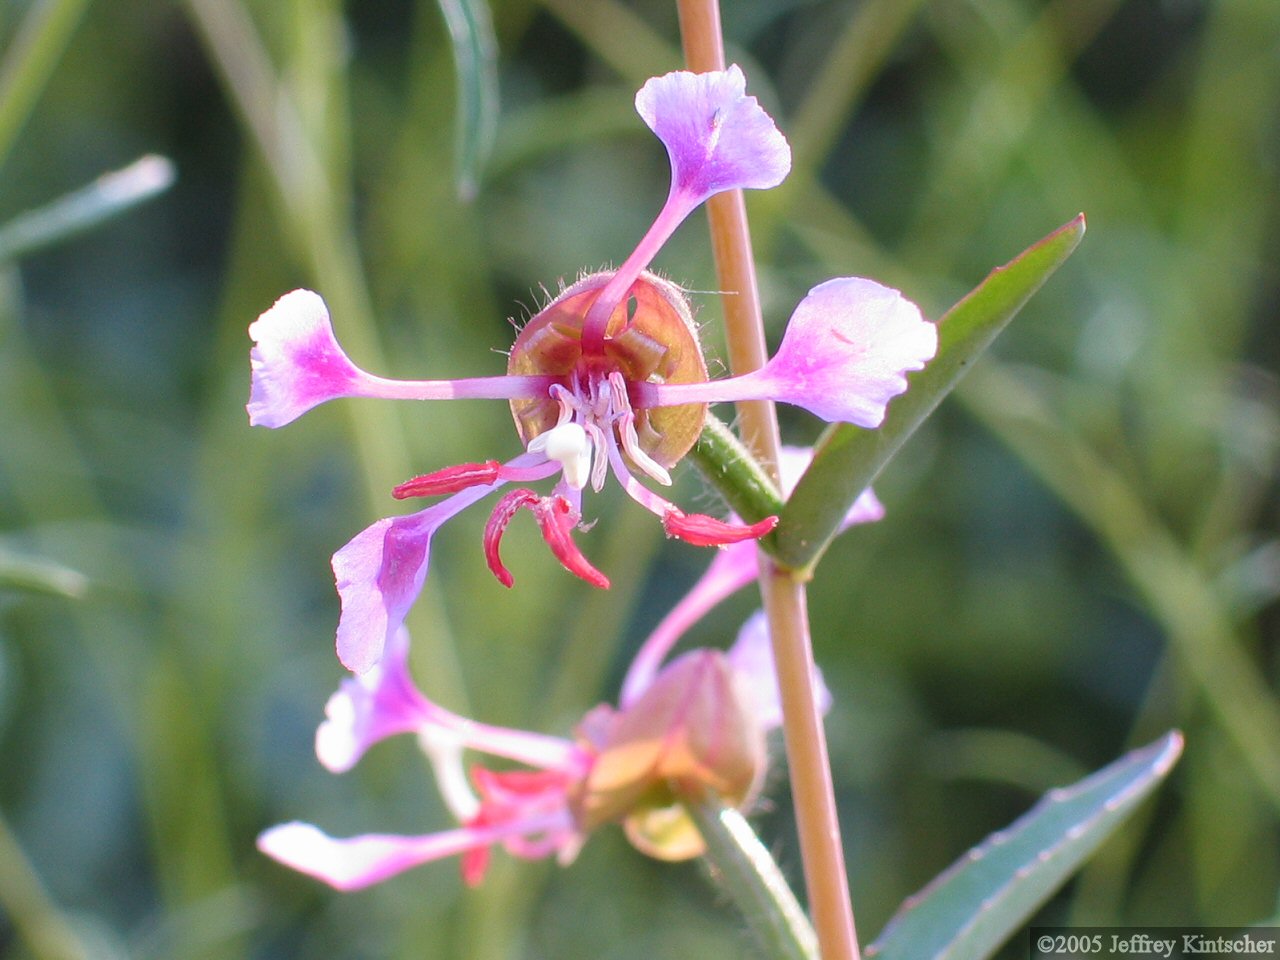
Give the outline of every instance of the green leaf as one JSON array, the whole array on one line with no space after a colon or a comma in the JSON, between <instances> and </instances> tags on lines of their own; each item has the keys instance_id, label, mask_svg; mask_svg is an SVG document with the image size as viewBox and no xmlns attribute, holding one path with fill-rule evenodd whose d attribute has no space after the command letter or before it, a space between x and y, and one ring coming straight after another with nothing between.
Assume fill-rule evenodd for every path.
<instances>
[{"instance_id":1,"label":"green leaf","mask_svg":"<svg viewBox=\"0 0 1280 960\"><path fill-rule=\"evenodd\" d=\"M0 227L0 262L11 261L74 236L127 211L167 190L176 177L173 165L167 158L147 154L124 168L102 175L91 183L40 208L21 214Z\"/></svg>"},{"instance_id":2,"label":"green leaf","mask_svg":"<svg viewBox=\"0 0 1280 960\"><path fill-rule=\"evenodd\" d=\"M1033 809L1005 830L993 834L932 881L923 891L908 899L864 956L881 960L977 960L990 956L1080 865L1166 776L1182 752L1183 737L1173 730L1155 743L1134 751L1069 788L1050 791Z\"/></svg>"},{"instance_id":3,"label":"green leaf","mask_svg":"<svg viewBox=\"0 0 1280 960\"><path fill-rule=\"evenodd\" d=\"M1031 247L1003 267L993 270L986 279L940 319L938 353L924 370L911 376L909 391L891 401L885 421L878 430L867 430L844 424L829 427L815 448L815 457L783 511L774 535L778 562L797 571L810 571L840 526L841 520L858 495L870 484L889 461L1042 284L1073 252L1086 230L1083 213Z\"/></svg>"},{"instance_id":4,"label":"green leaf","mask_svg":"<svg viewBox=\"0 0 1280 960\"><path fill-rule=\"evenodd\" d=\"M455 63L457 104L456 117L456 152L459 195L465 200L473 199L477 192L481 174L493 147L499 111L497 64L497 45L490 11L485 0L437 0L449 33Z\"/></svg>"},{"instance_id":5,"label":"green leaf","mask_svg":"<svg viewBox=\"0 0 1280 960\"><path fill-rule=\"evenodd\" d=\"M82 573L52 561L17 551L0 542L0 588L15 588L55 594L75 598L83 596L88 586L88 579Z\"/></svg>"}]
</instances>

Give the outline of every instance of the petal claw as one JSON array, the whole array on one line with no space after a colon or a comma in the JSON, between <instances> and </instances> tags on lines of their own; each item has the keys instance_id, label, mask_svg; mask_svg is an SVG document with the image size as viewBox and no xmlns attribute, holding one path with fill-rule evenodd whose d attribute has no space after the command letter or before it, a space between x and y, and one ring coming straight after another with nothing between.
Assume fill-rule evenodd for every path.
<instances>
[{"instance_id":1,"label":"petal claw","mask_svg":"<svg viewBox=\"0 0 1280 960\"><path fill-rule=\"evenodd\" d=\"M455 493L473 486L492 484L498 480L501 464L496 460L459 464L416 477L395 487L392 492L393 499L404 499L415 497L427 497Z\"/></svg>"},{"instance_id":2,"label":"petal claw","mask_svg":"<svg viewBox=\"0 0 1280 960\"><path fill-rule=\"evenodd\" d=\"M745 525L726 522L704 514L686 514L673 506L663 517L663 527L669 537L676 537L698 546L720 546L760 538L773 530L778 522L778 516L768 516L753 524Z\"/></svg>"}]
</instances>

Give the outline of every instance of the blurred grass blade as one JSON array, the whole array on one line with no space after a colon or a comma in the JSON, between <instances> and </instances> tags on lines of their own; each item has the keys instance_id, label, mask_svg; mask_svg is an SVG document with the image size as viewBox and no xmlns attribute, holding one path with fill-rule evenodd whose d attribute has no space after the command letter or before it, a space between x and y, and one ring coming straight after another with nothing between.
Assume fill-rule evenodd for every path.
<instances>
[{"instance_id":1,"label":"blurred grass blade","mask_svg":"<svg viewBox=\"0 0 1280 960\"><path fill-rule=\"evenodd\" d=\"M88 586L88 579L82 573L52 561L15 550L0 542L0 588L17 588L57 594L72 598L82 597Z\"/></svg>"},{"instance_id":2,"label":"blurred grass blade","mask_svg":"<svg viewBox=\"0 0 1280 960\"><path fill-rule=\"evenodd\" d=\"M161 193L173 183L175 175L172 163L164 157L148 154L123 169L103 175L88 185L41 208L22 214L0 227L0 262L9 262L87 230Z\"/></svg>"},{"instance_id":3,"label":"blurred grass blade","mask_svg":"<svg viewBox=\"0 0 1280 960\"><path fill-rule=\"evenodd\" d=\"M74 31L80 22L90 0L38 0L30 8L18 32L0 64L0 166L6 160L15 139L28 118Z\"/></svg>"},{"instance_id":4,"label":"blurred grass blade","mask_svg":"<svg viewBox=\"0 0 1280 960\"><path fill-rule=\"evenodd\" d=\"M1051 791L1029 812L1006 830L993 834L932 881L922 892L908 899L864 956L881 960L977 960L990 956L1076 869L1166 776L1182 752L1183 737L1173 730L1155 743L1134 751L1069 788Z\"/></svg>"},{"instance_id":5,"label":"blurred grass blade","mask_svg":"<svg viewBox=\"0 0 1280 960\"><path fill-rule=\"evenodd\" d=\"M464 200L472 200L477 193L482 172L492 149L498 120L499 104L497 68L497 47L490 10L485 0L437 0L447 25L455 61L457 97L456 126L456 159L459 196Z\"/></svg>"},{"instance_id":6,"label":"blurred grass blade","mask_svg":"<svg viewBox=\"0 0 1280 960\"><path fill-rule=\"evenodd\" d=\"M767 955L778 960L818 960L818 944L813 928L774 860L745 819L737 810L709 799L700 804L690 804L688 808L706 844L705 858L719 887L737 906Z\"/></svg>"},{"instance_id":7,"label":"blurred grass blade","mask_svg":"<svg viewBox=\"0 0 1280 960\"><path fill-rule=\"evenodd\" d=\"M846 424L829 427L816 446L814 459L783 511L775 534L775 556L782 564L795 570L811 569L838 529L846 511L909 437L930 414L1041 285L1073 252L1086 230L1083 213L1032 246L1003 267L994 269L981 284L948 311L940 321L938 355L920 372L911 376L909 391L891 401L885 421L878 430L866 430Z\"/></svg>"}]
</instances>

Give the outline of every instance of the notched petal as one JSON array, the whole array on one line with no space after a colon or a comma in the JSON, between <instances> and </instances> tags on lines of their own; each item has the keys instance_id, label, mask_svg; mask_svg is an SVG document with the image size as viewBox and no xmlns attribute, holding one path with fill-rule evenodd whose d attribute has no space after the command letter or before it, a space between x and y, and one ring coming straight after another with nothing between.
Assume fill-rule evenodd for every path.
<instances>
[{"instance_id":1,"label":"notched petal","mask_svg":"<svg viewBox=\"0 0 1280 960\"><path fill-rule=\"evenodd\" d=\"M923 317L918 307L896 290L865 278L836 278L814 287L794 312L777 353L758 374L770 385L773 399L800 406L830 422L847 422L869 428L880 426L889 400L907 390L906 373L922 369L937 349L937 327Z\"/></svg>"},{"instance_id":2,"label":"notched petal","mask_svg":"<svg viewBox=\"0 0 1280 960\"><path fill-rule=\"evenodd\" d=\"M246 408L252 425L278 427L288 424L312 408L328 400L349 395L353 387L364 375L349 359L336 341L327 309L319 295L309 290L296 290L280 298L247 329L255 344L251 352L251 396Z\"/></svg>"},{"instance_id":3,"label":"notched petal","mask_svg":"<svg viewBox=\"0 0 1280 960\"><path fill-rule=\"evenodd\" d=\"M726 70L697 74L679 70L648 81L636 95L636 110L667 148L673 170L673 190L685 193L694 204L722 191L741 188L766 189L778 185L788 174L791 164L790 146L755 97L745 95L745 76L736 64Z\"/></svg>"}]
</instances>

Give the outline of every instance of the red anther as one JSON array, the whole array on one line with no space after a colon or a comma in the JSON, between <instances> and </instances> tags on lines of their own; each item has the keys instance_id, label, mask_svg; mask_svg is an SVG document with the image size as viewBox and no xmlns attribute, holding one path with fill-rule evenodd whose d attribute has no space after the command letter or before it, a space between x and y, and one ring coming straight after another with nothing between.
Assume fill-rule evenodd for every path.
<instances>
[{"instance_id":1,"label":"red anther","mask_svg":"<svg viewBox=\"0 0 1280 960\"><path fill-rule=\"evenodd\" d=\"M502 562L499 553L499 547L502 536L507 526L516 513L523 507L533 507L541 499L537 493L528 489L519 489L510 492L501 498L495 506L486 525L483 536L484 551L489 568L503 585L509 588L513 585L513 578Z\"/></svg>"},{"instance_id":2,"label":"red anther","mask_svg":"<svg viewBox=\"0 0 1280 960\"><path fill-rule=\"evenodd\" d=\"M567 570L589 583L601 589L608 589L610 585L608 578L589 563L572 539L571 534L579 519L569 502L560 495L542 499L533 509L545 540L556 557Z\"/></svg>"},{"instance_id":3,"label":"red anther","mask_svg":"<svg viewBox=\"0 0 1280 960\"><path fill-rule=\"evenodd\" d=\"M663 516L663 525L668 536L677 537L697 546L719 546L759 538L771 532L778 523L778 516L769 516L751 525L732 524L703 514L688 515L673 507Z\"/></svg>"},{"instance_id":4,"label":"red anther","mask_svg":"<svg viewBox=\"0 0 1280 960\"><path fill-rule=\"evenodd\" d=\"M491 484L497 481L501 464L494 459L480 463L465 463L445 468L404 482L393 489L392 496L398 500L413 497L424 497L455 493L476 485Z\"/></svg>"}]
</instances>

